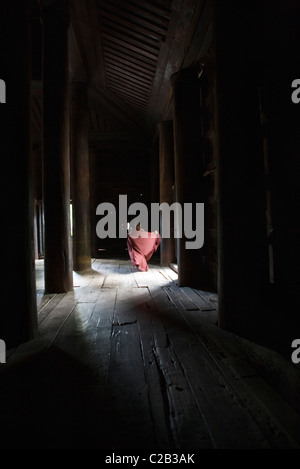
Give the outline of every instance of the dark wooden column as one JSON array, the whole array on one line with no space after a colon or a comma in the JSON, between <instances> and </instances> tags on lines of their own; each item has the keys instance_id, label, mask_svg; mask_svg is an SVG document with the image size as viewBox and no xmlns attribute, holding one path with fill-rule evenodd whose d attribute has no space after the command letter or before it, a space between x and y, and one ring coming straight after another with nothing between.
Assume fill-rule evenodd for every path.
<instances>
[{"instance_id":1,"label":"dark wooden column","mask_svg":"<svg viewBox=\"0 0 300 469\"><path fill-rule=\"evenodd\" d=\"M96 215L96 209L99 203L99 197L97 192L98 186L98 172L99 168L97 163L98 159L97 156L97 152L95 148L89 147L89 156L90 178L90 212L89 210L90 218L90 222L91 244L91 257L96 258L99 256L98 245L98 239L96 232L96 226L98 221L98 217Z\"/></svg>"},{"instance_id":2,"label":"dark wooden column","mask_svg":"<svg viewBox=\"0 0 300 469\"><path fill-rule=\"evenodd\" d=\"M5 0L0 3L0 55L1 59L0 74L0 79L4 80L6 87L6 103L1 103L0 111L1 183L1 230L2 234L1 253L2 281L2 294L3 306L0 313L0 338L6 342L7 350L33 338L37 333L36 289L35 284L33 227L33 193L30 130L30 81L31 77L30 42L30 20L29 16L30 4L27 0Z\"/></svg>"},{"instance_id":3,"label":"dark wooden column","mask_svg":"<svg viewBox=\"0 0 300 469\"><path fill-rule=\"evenodd\" d=\"M154 144L153 145L149 150L149 155L151 163L150 168L150 189L151 201L157 203L159 202L159 146L158 139L156 139Z\"/></svg>"},{"instance_id":4,"label":"dark wooden column","mask_svg":"<svg viewBox=\"0 0 300 469\"><path fill-rule=\"evenodd\" d=\"M269 231L273 257L272 311L268 322L272 321L272 336L275 329L273 319L277 312L278 341L282 343L282 349L289 355L291 343L296 336L295 331L299 329L299 316L300 294L299 284L300 272L300 253L299 244L300 222L300 194L299 190L300 172L300 103L294 103L291 98L293 91L292 82L300 77L300 59L299 54L295 57L294 44L300 44L300 3L295 0L289 2L286 9L284 2L276 2L266 12L264 35L266 45L264 50L269 50L268 55L264 54L262 60L264 71L262 89L262 109L265 118L264 131L266 154L269 167ZM280 69L278 69L278 54L282 57Z\"/></svg>"},{"instance_id":5,"label":"dark wooden column","mask_svg":"<svg viewBox=\"0 0 300 469\"><path fill-rule=\"evenodd\" d=\"M183 209L184 203L192 203L195 208L195 203L203 203L203 190L201 181L203 170L201 130L200 93L199 81L197 75L197 71L193 69L186 69L172 75L171 80L173 91L173 112L174 136L175 180L175 185L176 201L180 203ZM178 275L179 285L195 287L199 287L205 283L205 275L203 269L203 249L186 249L185 244L187 240L184 235L184 229L182 229L183 234L182 238L177 239L177 253Z\"/></svg>"},{"instance_id":6,"label":"dark wooden column","mask_svg":"<svg viewBox=\"0 0 300 469\"><path fill-rule=\"evenodd\" d=\"M73 286L72 275L72 261L70 235L70 169L69 134L69 94L68 39L69 13L63 2L57 2L44 8L42 12L43 32L44 39L43 76L44 133L43 137L44 147L44 198L45 220L45 289L46 293L55 292L66 292L72 290Z\"/></svg>"},{"instance_id":7,"label":"dark wooden column","mask_svg":"<svg viewBox=\"0 0 300 469\"><path fill-rule=\"evenodd\" d=\"M265 314L264 301L268 279L267 233L265 211L265 182L260 123L257 64L255 60L255 45L251 39L251 31L257 31L255 24L255 12L249 3L216 1L216 29L217 33L216 62L218 120L219 153L218 158L218 249L219 277L218 282L219 304L219 326L240 335L253 339L261 335L262 320Z\"/></svg>"},{"instance_id":8,"label":"dark wooden column","mask_svg":"<svg viewBox=\"0 0 300 469\"><path fill-rule=\"evenodd\" d=\"M90 228L90 211L89 178L89 153L88 130L87 88L87 85L83 83L73 83L71 86L72 99L71 116L71 156L72 178L72 196L73 218L73 270L78 271L87 269L91 267L91 251Z\"/></svg>"},{"instance_id":9,"label":"dark wooden column","mask_svg":"<svg viewBox=\"0 0 300 469\"><path fill-rule=\"evenodd\" d=\"M174 148L173 125L173 121L170 120L159 123L158 127L159 131L159 169L160 191L160 203L165 202L171 206L173 202L173 191L172 187L174 184ZM173 218L171 218L170 238L162 238L160 250L160 260L162 266L169 266L170 264L175 262L175 250L174 227Z\"/></svg>"}]
</instances>

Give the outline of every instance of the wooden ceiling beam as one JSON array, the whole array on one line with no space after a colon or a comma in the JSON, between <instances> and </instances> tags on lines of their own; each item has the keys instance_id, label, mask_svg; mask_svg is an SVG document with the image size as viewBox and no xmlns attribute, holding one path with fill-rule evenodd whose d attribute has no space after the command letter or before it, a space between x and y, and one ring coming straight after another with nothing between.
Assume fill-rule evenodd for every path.
<instances>
[{"instance_id":1,"label":"wooden ceiling beam","mask_svg":"<svg viewBox=\"0 0 300 469\"><path fill-rule=\"evenodd\" d=\"M143 102L147 102L148 98L147 94L145 94L139 90L133 89L132 88L128 89L128 87L121 85L119 81L117 80L111 80L110 88L111 87L113 87L115 89L125 93L129 95L131 95L143 101Z\"/></svg>"},{"instance_id":2,"label":"wooden ceiling beam","mask_svg":"<svg viewBox=\"0 0 300 469\"><path fill-rule=\"evenodd\" d=\"M171 0L164 2L159 1L160 4L164 4L164 8L162 5L155 4L153 1L137 0L131 0L131 3L135 3L135 4L143 9L148 10L149 10L154 14L161 17L166 19L168 21L170 17L172 0Z\"/></svg>"},{"instance_id":3,"label":"wooden ceiling beam","mask_svg":"<svg viewBox=\"0 0 300 469\"><path fill-rule=\"evenodd\" d=\"M134 98L126 96L122 96L122 101L132 107L136 110L137 110L144 115L147 110L147 106L135 100Z\"/></svg>"},{"instance_id":4,"label":"wooden ceiling beam","mask_svg":"<svg viewBox=\"0 0 300 469\"><path fill-rule=\"evenodd\" d=\"M129 96L124 96L126 95L122 96L122 100L128 103L129 104L134 106L140 110L140 111L145 112L147 108L147 105L143 103L142 103L134 98L135 97Z\"/></svg>"},{"instance_id":5,"label":"wooden ceiling beam","mask_svg":"<svg viewBox=\"0 0 300 469\"><path fill-rule=\"evenodd\" d=\"M133 44L123 39L120 39L114 35L113 34L112 32L110 33L103 32L102 37L103 35L103 38L110 42L112 42L116 44L127 51L133 52L143 58L147 58L151 59L155 64L156 61L158 56L158 52L154 51L150 52L142 48L142 46L136 46Z\"/></svg>"},{"instance_id":6,"label":"wooden ceiling beam","mask_svg":"<svg viewBox=\"0 0 300 469\"><path fill-rule=\"evenodd\" d=\"M135 83L139 84L145 88L151 90L151 86L152 84L150 79L141 77L141 76L137 77L135 73L129 72L115 63L111 63L107 62L106 64L106 68L107 72L114 73L119 76L126 80L127 79Z\"/></svg>"},{"instance_id":7,"label":"wooden ceiling beam","mask_svg":"<svg viewBox=\"0 0 300 469\"><path fill-rule=\"evenodd\" d=\"M131 101L134 105L135 102L135 105L140 107L140 110L142 110L144 114L143 118L145 118L145 112L147 111L148 107L148 100L142 100L136 97L130 93L129 94L124 91L124 92L122 91L119 95L122 100L124 100L124 98L127 98L127 102Z\"/></svg>"},{"instance_id":8,"label":"wooden ceiling beam","mask_svg":"<svg viewBox=\"0 0 300 469\"><path fill-rule=\"evenodd\" d=\"M153 49L159 49L160 45L160 41L151 37L147 36L146 34L142 34L133 30L129 27L127 27L120 23L114 22L102 17L101 22L103 31L107 30L109 31L113 30L124 35L129 36L135 40L139 43L145 44Z\"/></svg>"},{"instance_id":9,"label":"wooden ceiling beam","mask_svg":"<svg viewBox=\"0 0 300 469\"><path fill-rule=\"evenodd\" d=\"M147 135L150 128L156 128L156 123L166 115L166 109L170 103L171 90L170 77L183 63L183 59L190 51L189 44L196 31L195 12L205 0L77 0L70 3L73 27L77 45L81 58L81 68L84 68L89 86L92 90L89 95L90 100L95 99L95 105L99 113L105 112L112 122L116 121L126 129L131 128L133 134L138 127ZM137 110L144 111L145 123Z\"/></svg>"},{"instance_id":10,"label":"wooden ceiling beam","mask_svg":"<svg viewBox=\"0 0 300 469\"><path fill-rule=\"evenodd\" d=\"M123 98L122 99L128 103L129 103L136 107L135 108L139 109L144 112L147 108L147 104L143 103L142 103L134 98L135 97L129 96L123 96Z\"/></svg>"},{"instance_id":11,"label":"wooden ceiling beam","mask_svg":"<svg viewBox=\"0 0 300 469\"><path fill-rule=\"evenodd\" d=\"M162 37L161 34L155 32L139 25L126 20L124 17L121 17L108 11L101 7L100 21L106 22L112 24L118 24L118 27L122 27L124 29L130 29L132 34L136 33L140 35L141 37L145 37L153 41L160 42Z\"/></svg>"},{"instance_id":12,"label":"wooden ceiling beam","mask_svg":"<svg viewBox=\"0 0 300 469\"><path fill-rule=\"evenodd\" d=\"M121 52L111 48L104 46L105 58L106 61L115 61L122 64L127 67L131 70L138 75L142 75L149 76L153 77L155 71L155 67L150 65L146 64L141 65L141 62L131 57L127 56Z\"/></svg>"},{"instance_id":13,"label":"wooden ceiling beam","mask_svg":"<svg viewBox=\"0 0 300 469\"><path fill-rule=\"evenodd\" d=\"M158 55L159 51L159 45L157 42L153 45L145 42L147 41L143 38L139 38L137 39L133 37L130 30L125 30L125 35L123 32L119 32L118 27L116 24L114 28L102 25L102 29L103 33L105 33L109 35L113 35L114 37L119 39L124 42L132 44L132 45L142 49L156 55Z\"/></svg>"},{"instance_id":14,"label":"wooden ceiling beam","mask_svg":"<svg viewBox=\"0 0 300 469\"><path fill-rule=\"evenodd\" d=\"M112 87L117 86L122 90L126 91L133 94L139 95L139 99L140 98L147 101L148 103L149 97L149 93L146 89L146 93L145 94L144 89L131 83L127 83L118 79L117 77L112 77L109 81L109 86Z\"/></svg>"},{"instance_id":15,"label":"wooden ceiling beam","mask_svg":"<svg viewBox=\"0 0 300 469\"><path fill-rule=\"evenodd\" d=\"M137 99L141 100L144 102L148 102L149 98L149 94L144 94L142 89L137 87L131 86L121 82L117 79L112 79L111 81L110 79L109 87L120 90L121 92L125 92L130 95L137 97Z\"/></svg>"},{"instance_id":16,"label":"wooden ceiling beam","mask_svg":"<svg viewBox=\"0 0 300 469\"><path fill-rule=\"evenodd\" d=\"M138 21L142 20L148 23L151 27L161 28L161 30L167 31L168 27L169 18L165 16L165 11L163 17L157 14L149 9L141 8L140 6L140 2L136 3L132 1L128 0L113 0L109 3L114 3L118 9L123 9L125 16L127 12L128 12L135 17Z\"/></svg>"},{"instance_id":17,"label":"wooden ceiling beam","mask_svg":"<svg viewBox=\"0 0 300 469\"><path fill-rule=\"evenodd\" d=\"M99 113L105 115L114 122L119 122L119 125L126 131L134 135L138 134L142 138L147 139L151 139L151 136L145 122L138 116L134 110L130 108L108 88L102 88L90 86L88 90L89 103L90 107L95 109Z\"/></svg>"},{"instance_id":18,"label":"wooden ceiling beam","mask_svg":"<svg viewBox=\"0 0 300 469\"><path fill-rule=\"evenodd\" d=\"M128 21L133 25L138 25L139 27L143 27L158 34L163 37L166 36L167 28L152 23L146 20L142 17L138 17L129 10L131 9L126 8L126 4L123 4L123 8L119 4L119 0L118 2L110 1L109 3L101 4L99 11L101 17L101 11L107 11L111 12L117 16L123 18Z\"/></svg>"},{"instance_id":19,"label":"wooden ceiling beam","mask_svg":"<svg viewBox=\"0 0 300 469\"><path fill-rule=\"evenodd\" d=\"M108 49L113 53L115 53L122 57L127 58L127 60L136 63L136 64L140 64L141 67L146 67L150 70L151 70L155 71L156 67L156 61L136 53L131 50L129 54L127 47L123 47L117 45L117 44L106 42L104 42L103 47L105 51Z\"/></svg>"},{"instance_id":20,"label":"wooden ceiling beam","mask_svg":"<svg viewBox=\"0 0 300 469\"><path fill-rule=\"evenodd\" d=\"M157 67L153 84L152 92L149 102L149 108L152 112L149 115L149 124L152 120L153 124L162 119L164 114L166 105L171 87L170 80L171 75L177 71L181 59L185 52L187 34L189 33L192 23L193 16L199 4L203 0L173 0L172 5L172 10L168 32L165 44L162 45L157 63Z\"/></svg>"}]
</instances>

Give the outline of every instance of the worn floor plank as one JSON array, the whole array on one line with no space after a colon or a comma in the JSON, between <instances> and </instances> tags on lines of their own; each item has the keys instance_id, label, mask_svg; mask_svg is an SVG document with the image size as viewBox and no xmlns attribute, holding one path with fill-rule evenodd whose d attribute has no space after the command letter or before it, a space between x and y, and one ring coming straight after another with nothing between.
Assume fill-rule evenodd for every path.
<instances>
[{"instance_id":1,"label":"worn floor plank","mask_svg":"<svg viewBox=\"0 0 300 469\"><path fill-rule=\"evenodd\" d=\"M217 327L217 294L177 286L177 274L171 269L159 266L157 258L150 263L148 272L133 271L130 261L124 258L92 259L91 268L83 272L74 272L74 291L66 294L44 295L43 261L36 262L36 272L39 337L9 352L7 364L0 369L0 399L7 404L1 415L5 434L0 434L0 448L73 448L202 449L206 448L227 449L300 448L300 407L298 398L300 387L299 370L277 354L228 333Z\"/></svg>"},{"instance_id":2,"label":"worn floor plank","mask_svg":"<svg viewBox=\"0 0 300 469\"><path fill-rule=\"evenodd\" d=\"M153 427L146 384L137 323L125 324L115 325L112 332L110 363L108 374L105 407L105 417L107 429L108 430L105 436L107 446L119 448L151 448L155 447L155 443Z\"/></svg>"},{"instance_id":3,"label":"worn floor plank","mask_svg":"<svg viewBox=\"0 0 300 469\"><path fill-rule=\"evenodd\" d=\"M177 296L173 294L170 288L168 292L184 319L196 333L215 366L222 374L242 405L247 407L249 413L267 439L272 447L278 448L299 447L291 434L300 432L300 416L295 408L291 408L286 401L282 399L278 391L271 390L263 378L259 376L248 356L239 346L239 342L235 336L220 329L216 329L205 316L184 309ZM276 362L281 363L279 355ZM281 425L283 420L286 420L285 425ZM255 349L260 348L255 345Z\"/></svg>"},{"instance_id":4,"label":"worn floor plank","mask_svg":"<svg viewBox=\"0 0 300 469\"><path fill-rule=\"evenodd\" d=\"M152 295L161 312L162 320L165 325L169 339L181 365L185 372L186 378L195 398L201 413L205 418L215 448L235 448L268 447L264 441L264 437L236 397L231 388L211 359L209 355L190 327L185 322L179 313L175 316L172 306L163 291L153 291ZM232 428L230 432L223 432L225 426Z\"/></svg>"}]
</instances>

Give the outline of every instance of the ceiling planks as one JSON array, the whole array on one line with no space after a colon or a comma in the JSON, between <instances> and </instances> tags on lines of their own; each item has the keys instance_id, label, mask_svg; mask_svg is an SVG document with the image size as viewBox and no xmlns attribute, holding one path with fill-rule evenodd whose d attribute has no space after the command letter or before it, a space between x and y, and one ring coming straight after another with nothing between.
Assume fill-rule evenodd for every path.
<instances>
[{"instance_id":1,"label":"ceiling planks","mask_svg":"<svg viewBox=\"0 0 300 469\"><path fill-rule=\"evenodd\" d=\"M125 115L127 126L131 124L133 131L137 122L147 131L152 133L158 121L164 118L166 105L170 91L170 76L177 70L183 55L186 51L186 40L191 31L192 18L200 0L75 0L71 5L72 26L81 58L81 63L84 67L88 83L97 93L97 104L102 104L102 108L113 110L111 118L115 120L119 114L119 124L123 124ZM73 38L71 54L76 58L75 42ZM72 68L76 69L74 62Z\"/></svg>"},{"instance_id":2,"label":"ceiling planks","mask_svg":"<svg viewBox=\"0 0 300 469\"><path fill-rule=\"evenodd\" d=\"M170 19L171 7L171 0L160 3L146 0L107 0L98 2L98 17L102 34L104 60L106 71L106 80L108 89L115 93L125 102L129 103L138 113L148 110L149 99L162 43L165 40Z\"/></svg>"},{"instance_id":3,"label":"ceiling planks","mask_svg":"<svg viewBox=\"0 0 300 469\"><path fill-rule=\"evenodd\" d=\"M152 138L157 128L157 123L161 120L170 118L172 95L170 81L170 76L182 66L187 66L184 58L188 57L190 64L199 54L199 42L204 33L206 25L206 14L199 27L199 20L202 15L203 0L77 0L70 2L71 23L69 34L70 80L88 83L89 91L90 126L96 133L102 126L96 125L95 119L106 122L105 127L124 131L133 136L142 135L147 139ZM41 35L39 17L39 8L36 2L32 20L35 41L39 46L36 54L39 58L36 68L40 67L41 57ZM32 117L36 127L40 111L36 102ZM40 71L36 76L36 80L41 80Z\"/></svg>"}]
</instances>

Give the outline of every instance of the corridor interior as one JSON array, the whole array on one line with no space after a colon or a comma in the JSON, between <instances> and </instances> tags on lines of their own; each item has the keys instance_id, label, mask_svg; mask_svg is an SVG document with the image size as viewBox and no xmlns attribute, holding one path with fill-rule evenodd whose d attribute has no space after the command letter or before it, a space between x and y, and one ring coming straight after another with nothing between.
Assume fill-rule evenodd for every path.
<instances>
[{"instance_id":1,"label":"corridor interior","mask_svg":"<svg viewBox=\"0 0 300 469\"><path fill-rule=\"evenodd\" d=\"M300 44L300 0L232 0L0 0L0 78L6 85L6 102L0 107L1 137L2 306L0 316L0 346L6 348L6 364L0 363L0 449L162 449L300 449L300 365L292 362L292 341L299 340L299 240L300 226L299 205L300 105L291 98L299 93L300 64L296 46ZM126 248L126 225L140 222L143 230L159 231L161 244L149 264L149 272L133 271ZM153 207L159 208L155 228L149 225ZM164 236L165 214L169 213L169 234ZM44 462L35 451L30 461Z\"/></svg>"},{"instance_id":2,"label":"corridor interior","mask_svg":"<svg viewBox=\"0 0 300 469\"><path fill-rule=\"evenodd\" d=\"M44 260L36 260L36 276L39 331L38 337L10 351L6 366L0 370L1 402L5 402L0 421L6 430L0 444L6 449L50 449L54 448L73 449L230 449L295 449L300 447L300 407L299 400L300 382L299 369L278 353L229 333L217 327L217 295L187 287L178 287L176 272L170 268L161 267L157 256L152 258L148 272L133 271L127 255L111 258L103 254L102 258L93 259L91 269L73 274L74 290L64 294L44 294Z\"/></svg>"}]
</instances>

